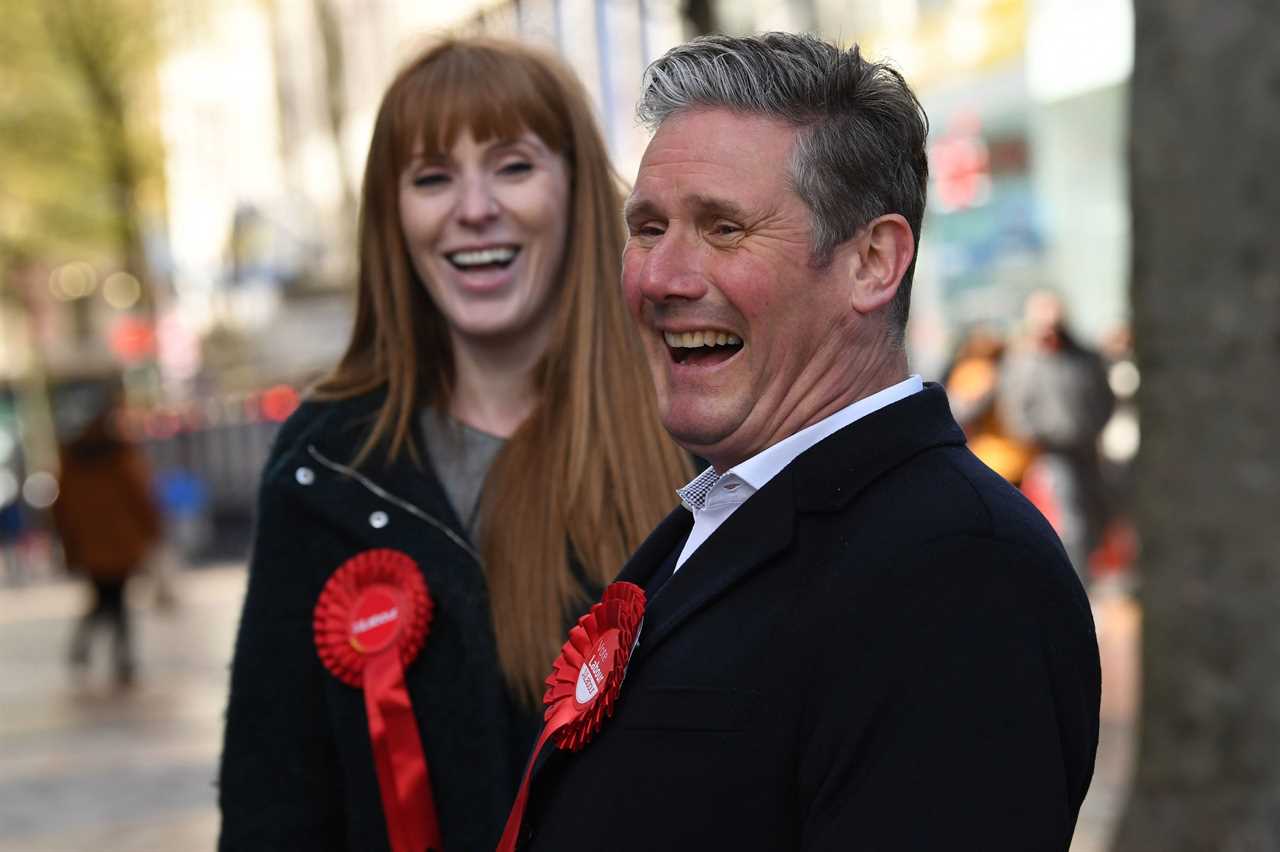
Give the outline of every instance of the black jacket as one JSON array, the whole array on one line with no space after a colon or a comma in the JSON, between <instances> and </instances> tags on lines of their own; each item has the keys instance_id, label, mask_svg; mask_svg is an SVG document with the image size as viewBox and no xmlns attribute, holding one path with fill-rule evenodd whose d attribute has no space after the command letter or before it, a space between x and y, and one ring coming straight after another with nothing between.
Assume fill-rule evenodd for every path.
<instances>
[{"instance_id":1,"label":"black jacket","mask_svg":"<svg viewBox=\"0 0 1280 852\"><path fill-rule=\"evenodd\" d=\"M539 724L538 714L520 708L505 686L498 666L483 575L447 497L424 457L425 471L407 460L390 466L375 458L354 474L347 466L371 423L381 398L375 395L342 402L307 402L283 425L263 474L247 595L235 650L219 794L223 818L219 850L376 850L389 848L361 691L343 684L323 667L313 643L312 610L326 580L348 558L372 547L403 550L418 563L436 606L426 645L405 673L434 787L447 852L490 850L496 843Z\"/></svg>"},{"instance_id":2,"label":"black jacket","mask_svg":"<svg viewBox=\"0 0 1280 852\"><path fill-rule=\"evenodd\" d=\"M967 450L940 388L933 386L852 424L804 453L740 507L652 599L613 716L581 753L545 750L534 775L521 848L555 852L653 850L793 850L1065 852L1091 777L1098 735L1100 682L1098 651L1088 601L1055 536L1038 512ZM643 544L619 577L644 586L686 536L692 517L679 508Z\"/></svg>"}]
</instances>

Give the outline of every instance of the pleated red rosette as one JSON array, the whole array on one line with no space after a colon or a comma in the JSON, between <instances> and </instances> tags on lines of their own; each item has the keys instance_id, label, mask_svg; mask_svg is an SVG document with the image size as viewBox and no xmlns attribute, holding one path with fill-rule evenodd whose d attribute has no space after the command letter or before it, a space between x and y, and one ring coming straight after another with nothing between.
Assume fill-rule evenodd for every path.
<instances>
[{"instance_id":1,"label":"pleated red rosette","mask_svg":"<svg viewBox=\"0 0 1280 852\"><path fill-rule=\"evenodd\" d=\"M554 739L558 748L571 751L581 750L612 715L632 651L642 625L645 606L645 592L639 587L626 581L610 584L599 602L573 626L546 682L548 687L544 697L546 723L533 751L497 852L514 852L527 803L530 775L534 761L548 740Z\"/></svg>"},{"instance_id":2,"label":"pleated red rosette","mask_svg":"<svg viewBox=\"0 0 1280 852\"><path fill-rule=\"evenodd\" d=\"M385 548L365 551L345 561L325 584L314 610L313 629L318 654L325 667L339 680L364 692L371 743L392 852L424 852L443 849L427 763L404 679L404 669L424 646L434 608L424 579L415 561L403 552Z\"/></svg>"}]
</instances>

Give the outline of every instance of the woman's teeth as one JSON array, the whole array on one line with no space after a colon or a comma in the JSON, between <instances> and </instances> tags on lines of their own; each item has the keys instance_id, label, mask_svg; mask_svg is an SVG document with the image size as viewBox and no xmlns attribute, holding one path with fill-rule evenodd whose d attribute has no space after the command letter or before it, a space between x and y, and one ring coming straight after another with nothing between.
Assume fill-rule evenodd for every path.
<instances>
[{"instance_id":1,"label":"woman's teeth","mask_svg":"<svg viewBox=\"0 0 1280 852\"><path fill-rule=\"evenodd\" d=\"M722 332L712 331L696 331L679 333L664 332L664 339L668 346L674 348L692 348L729 345L740 345L741 341L738 336Z\"/></svg>"},{"instance_id":2,"label":"woman's teeth","mask_svg":"<svg viewBox=\"0 0 1280 852\"><path fill-rule=\"evenodd\" d=\"M510 263L517 254L517 249L508 247L501 247L448 253L446 257L454 265L461 268L495 265L504 265Z\"/></svg>"}]
</instances>

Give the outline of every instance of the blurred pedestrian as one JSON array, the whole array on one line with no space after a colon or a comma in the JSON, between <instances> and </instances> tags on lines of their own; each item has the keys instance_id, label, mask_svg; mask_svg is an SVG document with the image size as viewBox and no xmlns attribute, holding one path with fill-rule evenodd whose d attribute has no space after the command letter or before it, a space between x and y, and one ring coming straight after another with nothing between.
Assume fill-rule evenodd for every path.
<instances>
[{"instance_id":1,"label":"blurred pedestrian","mask_svg":"<svg viewBox=\"0 0 1280 852\"><path fill-rule=\"evenodd\" d=\"M512 43L467 39L443 42L414 59L392 82L377 114L365 175L359 236L359 277L355 325L347 353L282 428L264 472L246 598L234 658L220 781L221 849L398 850L494 848L539 724L545 673L571 623L669 507L675 487L688 475L688 460L661 429L637 337L628 324L617 281L623 243L619 187L583 88L557 60Z\"/></svg>"},{"instance_id":2,"label":"blurred pedestrian","mask_svg":"<svg viewBox=\"0 0 1280 852\"><path fill-rule=\"evenodd\" d=\"M979 325L966 331L943 382L953 415L964 430L971 451L989 467L1013 484L1018 485L1035 453L1034 447L1010 434L997 403L1000 372L1006 347L1004 338L999 331L986 325Z\"/></svg>"},{"instance_id":3,"label":"blurred pedestrian","mask_svg":"<svg viewBox=\"0 0 1280 852\"><path fill-rule=\"evenodd\" d=\"M93 603L75 628L70 649L70 662L77 668L88 665L93 632L101 624L111 630L114 670L117 681L126 686L134 681L135 659L125 593L130 577L140 569L161 534L161 516L151 494L149 469L141 452L123 436L119 428L119 401L114 392L110 392L78 434L61 448L59 494L53 506L53 516L68 568L85 574L93 590Z\"/></svg>"},{"instance_id":4,"label":"blurred pedestrian","mask_svg":"<svg viewBox=\"0 0 1280 852\"><path fill-rule=\"evenodd\" d=\"M1023 333L1006 356L1000 387L1000 411L1012 434L1035 445L1039 455L1027 473L1024 488L1054 525L1077 572L1087 580L1089 555L1098 543L1107 519L1107 503L1098 450L1098 438L1111 415L1115 402L1100 355L1080 344L1068 329L1063 302L1057 294L1043 290L1032 293L1025 302Z\"/></svg>"}]
</instances>

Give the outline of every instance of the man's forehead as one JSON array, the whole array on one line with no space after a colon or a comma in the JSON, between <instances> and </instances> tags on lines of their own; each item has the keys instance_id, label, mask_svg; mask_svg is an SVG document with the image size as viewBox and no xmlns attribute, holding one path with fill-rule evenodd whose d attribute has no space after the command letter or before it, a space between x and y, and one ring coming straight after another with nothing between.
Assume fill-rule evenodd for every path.
<instances>
[{"instance_id":1,"label":"man's forehead","mask_svg":"<svg viewBox=\"0 0 1280 852\"><path fill-rule=\"evenodd\" d=\"M758 114L719 108L686 108L672 114L659 125L642 158L641 168L657 166L669 161L685 158L729 165L737 165L767 156L775 157L780 153L789 153L796 136L795 127L780 120Z\"/></svg>"},{"instance_id":2,"label":"man's forehead","mask_svg":"<svg viewBox=\"0 0 1280 852\"><path fill-rule=\"evenodd\" d=\"M676 113L660 125L642 158L634 189L627 203L628 211L663 200L707 210L731 208L739 203L733 200L759 194L771 195L789 188L790 153L795 140L795 128L782 122L761 116L720 109L696 109Z\"/></svg>"}]
</instances>

